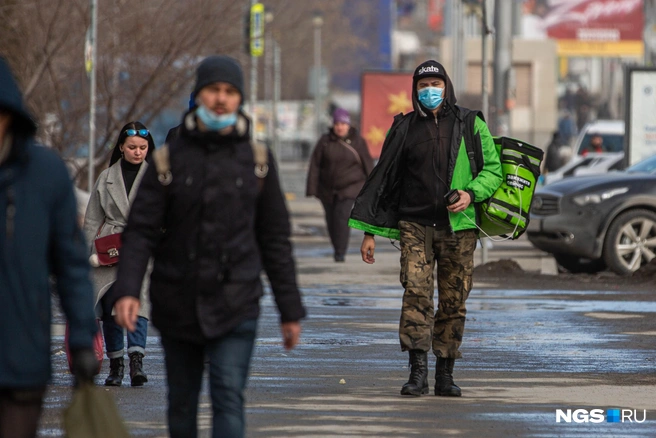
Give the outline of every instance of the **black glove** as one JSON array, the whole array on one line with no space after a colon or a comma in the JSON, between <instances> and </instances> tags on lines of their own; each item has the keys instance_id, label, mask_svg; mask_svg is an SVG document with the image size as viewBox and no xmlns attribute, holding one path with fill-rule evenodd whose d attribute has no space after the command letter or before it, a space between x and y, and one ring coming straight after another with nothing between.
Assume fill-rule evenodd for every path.
<instances>
[{"instance_id":1,"label":"black glove","mask_svg":"<svg viewBox=\"0 0 656 438\"><path fill-rule=\"evenodd\" d=\"M72 357L72 367L73 373L78 382L85 382L92 383L95 375L98 374L99 364L93 349L89 348L84 348L71 351Z\"/></svg>"}]
</instances>

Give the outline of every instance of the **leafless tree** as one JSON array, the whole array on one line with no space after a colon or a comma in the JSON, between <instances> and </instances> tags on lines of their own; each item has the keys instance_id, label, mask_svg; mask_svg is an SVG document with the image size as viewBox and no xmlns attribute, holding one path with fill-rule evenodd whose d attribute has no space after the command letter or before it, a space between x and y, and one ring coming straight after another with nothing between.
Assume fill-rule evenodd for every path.
<instances>
[{"instance_id":1,"label":"leafless tree","mask_svg":"<svg viewBox=\"0 0 656 438\"><path fill-rule=\"evenodd\" d=\"M227 0L100 0L98 9L97 108L96 175L106 164L119 129L128 121L139 120L148 126L166 109L178 107L191 90L195 66L206 54L223 53L237 57L246 68L250 64L244 49L244 20L250 2ZM84 48L87 30L90 24L89 0L0 0L0 54L7 58L22 87L26 101L40 126L39 134L42 141L65 156L75 156L78 151L88 146L89 80L85 71ZM319 9L324 17L323 61L327 64L338 63L341 69L360 69L359 64L344 54L364 44L352 37L343 13L345 0L323 1L265 0L266 8L273 8L275 15L273 26L283 52L283 99L307 99L307 76L312 63L312 14ZM81 166L76 181L83 187L86 183L86 168Z\"/></svg>"}]
</instances>

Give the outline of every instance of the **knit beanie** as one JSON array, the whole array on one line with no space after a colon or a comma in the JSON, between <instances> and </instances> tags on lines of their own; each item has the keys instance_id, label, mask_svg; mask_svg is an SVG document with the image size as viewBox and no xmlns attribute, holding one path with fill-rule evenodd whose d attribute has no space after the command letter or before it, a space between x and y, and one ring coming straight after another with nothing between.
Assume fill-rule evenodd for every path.
<instances>
[{"instance_id":1,"label":"knit beanie","mask_svg":"<svg viewBox=\"0 0 656 438\"><path fill-rule=\"evenodd\" d=\"M333 124L338 123L345 123L350 125L351 123L350 117L348 111L342 108L336 108L333 114Z\"/></svg>"},{"instance_id":2,"label":"knit beanie","mask_svg":"<svg viewBox=\"0 0 656 438\"><path fill-rule=\"evenodd\" d=\"M221 55L216 55L205 58L198 66L196 72L196 81L192 95L195 97L202 88L213 83L220 82L228 83L236 87L243 99L243 75L241 67L237 60L227 56Z\"/></svg>"}]
</instances>

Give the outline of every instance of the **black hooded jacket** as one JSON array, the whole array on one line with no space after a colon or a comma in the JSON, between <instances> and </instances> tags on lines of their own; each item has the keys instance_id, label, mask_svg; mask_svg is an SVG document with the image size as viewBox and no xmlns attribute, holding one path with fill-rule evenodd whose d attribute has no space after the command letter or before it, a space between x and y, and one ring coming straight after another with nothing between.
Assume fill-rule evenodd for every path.
<instances>
[{"instance_id":1,"label":"black hooded jacket","mask_svg":"<svg viewBox=\"0 0 656 438\"><path fill-rule=\"evenodd\" d=\"M449 219L444 198L450 187L449 164L451 159L452 139L456 115L455 109L456 99L453 85L444 67L436 61L428 61L418 66L413 77L412 97L414 112L412 113L401 159L401 180L399 211L400 219L431 226L449 227ZM418 80L423 77L439 77L445 81L444 100L436 116L419 102L416 89ZM427 66L430 72L421 73Z\"/></svg>"}]
</instances>

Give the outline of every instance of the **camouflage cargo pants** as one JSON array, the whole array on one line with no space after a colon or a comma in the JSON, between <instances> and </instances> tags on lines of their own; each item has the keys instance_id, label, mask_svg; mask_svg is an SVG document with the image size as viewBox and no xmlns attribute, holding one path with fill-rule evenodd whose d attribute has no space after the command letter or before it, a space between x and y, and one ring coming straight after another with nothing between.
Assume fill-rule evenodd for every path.
<instances>
[{"instance_id":1,"label":"camouflage cargo pants","mask_svg":"<svg viewBox=\"0 0 656 438\"><path fill-rule=\"evenodd\" d=\"M465 304L472 287L473 257L477 238L474 230L459 231L454 234L449 230L438 230L411 222L399 221L401 248L401 271L400 280L405 289L399 330L400 342L403 351L415 349L429 351L432 343L433 352L437 357L461 358L459 348L462 342L466 316L466 308ZM434 278L435 264L437 264L438 310L434 314Z\"/></svg>"}]
</instances>

